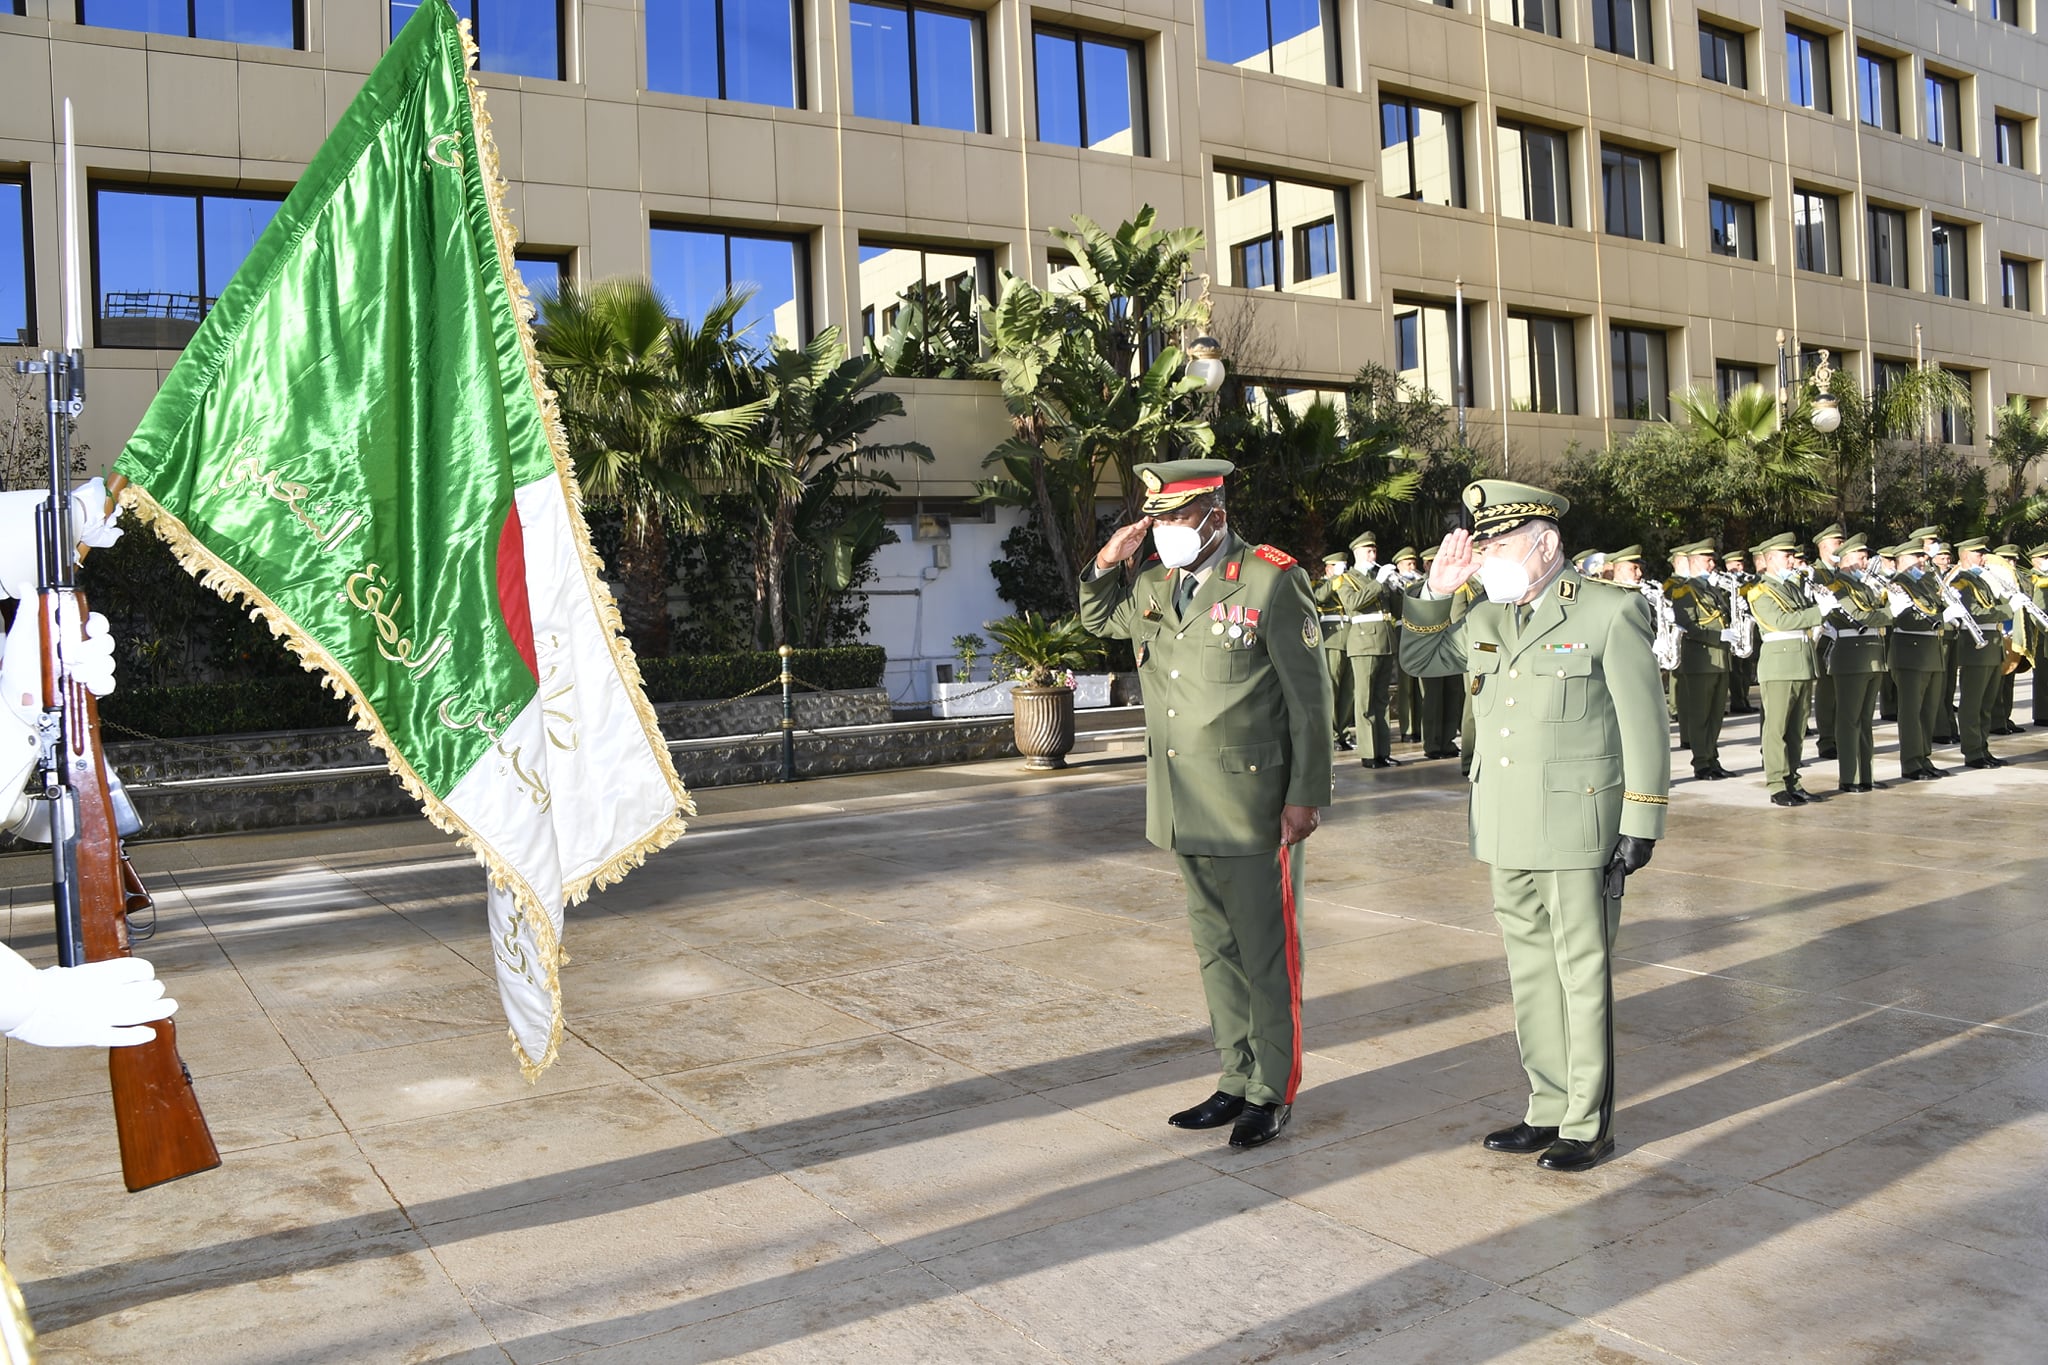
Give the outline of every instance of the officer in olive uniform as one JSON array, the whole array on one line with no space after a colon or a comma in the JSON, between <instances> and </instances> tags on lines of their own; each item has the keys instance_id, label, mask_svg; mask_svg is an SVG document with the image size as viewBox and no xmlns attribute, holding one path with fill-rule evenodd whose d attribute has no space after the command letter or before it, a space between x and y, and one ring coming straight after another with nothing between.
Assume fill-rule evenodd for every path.
<instances>
[{"instance_id":1,"label":"officer in olive uniform","mask_svg":"<svg viewBox=\"0 0 2048 1365\"><path fill-rule=\"evenodd\" d=\"M1392 735L1387 715L1393 679L1396 629L1390 609L1391 592L1377 560L1376 535L1368 531L1351 541L1353 567L1335 585L1338 599L1347 617L1349 636L1346 647L1354 677L1356 745L1364 768L1388 768L1397 765L1391 755Z\"/></svg>"},{"instance_id":2,"label":"officer in olive uniform","mask_svg":"<svg viewBox=\"0 0 2048 1365\"><path fill-rule=\"evenodd\" d=\"M1168 1120L1183 1129L1233 1124L1231 1146L1254 1148L1280 1135L1301 1081L1302 955L1296 909L1304 886L1302 849L1332 796L1331 689L1309 577L1284 551L1244 543L1229 530L1221 486L1234 466L1220 459L1138 465L1145 516L1113 533L1080 587L1080 621L1092 635L1132 640L1147 705L1147 839L1176 855L1222 1072L1214 1095ZM1118 570L1136 555L1150 529L1158 555L1132 576Z\"/></svg>"},{"instance_id":3,"label":"officer in olive uniform","mask_svg":"<svg viewBox=\"0 0 2048 1365\"><path fill-rule=\"evenodd\" d=\"M1897 571L1888 586L1888 601L1892 616L1886 663L1896 696L1901 778L1906 781L1932 781L1948 774L1932 762L1933 733L1940 709L1940 689L1944 665L1942 626L1943 604L1940 579L1928 566L1926 552L1921 541L1912 539L1892 548Z\"/></svg>"},{"instance_id":4,"label":"officer in olive uniform","mask_svg":"<svg viewBox=\"0 0 2048 1365\"><path fill-rule=\"evenodd\" d=\"M1454 735L1462 739L1465 687L1462 675L1434 675L1420 677L1420 729L1425 759L1462 757L1462 750ZM1473 600L1469 596L1454 601L1453 614L1461 619ZM1422 553L1421 561L1426 572L1438 556L1438 547L1432 547Z\"/></svg>"},{"instance_id":5,"label":"officer in olive uniform","mask_svg":"<svg viewBox=\"0 0 2048 1365\"><path fill-rule=\"evenodd\" d=\"M1403 620L1403 662L1422 675L1468 672L1477 725L1469 815L1472 853L1490 865L1495 914L1502 927L1514 999L1518 1044L1532 1094L1523 1121L1485 1138L1490 1150L1542 1154L1538 1164L1553 1170L1584 1171L1611 1153L1614 1097L1611 957L1626 875L1646 864L1664 826L1669 784L1668 729L1646 611L1638 594L1586 579L1566 565L1557 526L1567 500L1539 488L1485 479L1463 490L1474 528L1447 536L1428 580L1410 589ZM1452 596L1476 576L1487 597L1454 625Z\"/></svg>"},{"instance_id":6,"label":"officer in olive uniform","mask_svg":"<svg viewBox=\"0 0 2048 1365\"><path fill-rule=\"evenodd\" d=\"M1606 556L1604 577L1620 586L1639 587L1644 580L1642 561L1642 549L1640 545L1629 545Z\"/></svg>"},{"instance_id":7,"label":"officer in olive uniform","mask_svg":"<svg viewBox=\"0 0 2048 1365\"><path fill-rule=\"evenodd\" d=\"M1936 745L1954 744L1958 739L1959 729L1955 699L1958 685L1957 638L1960 632L1952 623L1941 629L1944 665L1943 674L1937 694L1939 703L1932 737ZM1941 540L1941 527L1929 524L1911 532L1905 543L1922 546L1927 556L1926 569L1939 575L1944 584L1950 564L1948 550Z\"/></svg>"},{"instance_id":8,"label":"officer in olive uniform","mask_svg":"<svg viewBox=\"0 0 2048 1365\"><path fill-rule=\"evenodd\" d=\"M1837 758L1835 719L1836 696L1832 681L1831 649L1833 640L1824 633L1816 642L1814 712L1817 735L1817 755L1823 759ZM1835 522L1814 535L1812 542L1816 553L1809 575L1812 584L1841 596L1838 585L1838 563L1840 548L1846 540L1846 528Z\"/></svg>"},{"instance_id":9,"label":"officer in olive uniform","mask_svg":"<svg viewBox=\"0 0 2048 1365\"><path fill-rule=\"evenodd\" d=\"M1754 714L1757 709L1751 698L1751 692L1756 680L1756 664L1752 626L1745 632L1752 636L1749 655L1731 652L1729 662L1729 714ZM1748 572L1746 557L1741 551L1732 550L1718 557L1720 571L1740 589L1755 581L1755 576Z\"/></svg>"},{"instance_id":10,"label":"officer in olive uniform","mask_svg":"<svg viewBox=\"0 0 2048 1365\"><path fill-rule=\"evenodd\" d=\"M1336 583L1349 568L1350 557L1347 551L1336 551L1323 557L1324 574L1312 587L1323 635L1323 656L1331 680L1333 697L1332 728L1335 747L1343 752L1354 749L1353 672L1347 652L1349 633L1348 618L1337 598Z\"/></svg>"},{"instance_id":11,"label":"officer in olive uniform","mask_svg":"<svg viewBox=\"0 0 2048 1365\"><path fill-rule=\"evenodd\" d=\"M1765 573L1744 592L1761 633L1758 649L1758 677L1763 689L1762 742L1766 787L1775 806L1800 806L1813 799L1802 789L1798 774L1815 678L1815 651L1812 634L1836 599L1824 590L1816 590L1792 568L1797 542L1790 533L1781 533L1751 550L1754 559Z\"/></svg>"},{"instance_id":12,"label":"officer in olive uniform","mask_svg":"<svg viewBox=\"0 0 2048 1365\"><path fill-rule=\"evenodd\" d=\"M1671 552L1674 576L1665 583L1665 593L1680 631L1679 663L1673 673L1681 743L1690 747L1694 777L1716 781L1733 776L1719 761L1719 741L1727 711L1731 651L1728 636L1733 621L1729 595L1710 578L1714 559L1712 542L1703 540L1678 546Z\"/></svg>"},{"instance_id":13,"label":"officer in olive uniform","mask_svg":"<svg viewBox=\"0 0 2048 1365\"><path fill-rule=\"evenodd\" d=\"M1867 575L1869 552L1865 536L1858 534L1841 542L1833 572L1833 589L1841 606L1823 620L1823 635L1831 642L1831 685L1836 701L1833 713L1840 792L1868 793L1880 786L1873 777L1874 707L1885 672L1885 637L1892 616L1885 586Z\"/></svg>"},{"instance_id":14,"label":"officer in olive uniform","mask_svg":"<svg viewBox=\"0 0 2048 1365\"><path fill-rule=\"evenodd\" d=\"M1965 765L1976 769L2006 767L2005 761L1991 754L1989 746L2005 659L2005 629L2009 619L2003 597L1983 574L1986 539L1979 537L1957 543L1958 564L1948 577L1949 586L1956 591L1984 639L1980 646L1964 631L1956 646L1960 696L1957 713Z\"/></svg>"}]
</instances>

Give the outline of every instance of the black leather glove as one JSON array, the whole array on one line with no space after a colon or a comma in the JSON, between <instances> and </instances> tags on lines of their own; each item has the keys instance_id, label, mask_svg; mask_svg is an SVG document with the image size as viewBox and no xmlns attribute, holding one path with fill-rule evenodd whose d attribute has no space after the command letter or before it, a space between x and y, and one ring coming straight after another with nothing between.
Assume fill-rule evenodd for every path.
<instances>
[{"instance_id":1,"label":"black leather glove","mask_svg":"<svg viewBox=\"0 0 2048 1365\"><path fill-rule=\"evenodd\" d=\"M1607 899L1621 900L1624 894L1627 875L1647 865L1651 859L1655 840L1624 835L1619 838L1615 852L1603 871L1603 894Z\"/></svg>"}]
</instances>

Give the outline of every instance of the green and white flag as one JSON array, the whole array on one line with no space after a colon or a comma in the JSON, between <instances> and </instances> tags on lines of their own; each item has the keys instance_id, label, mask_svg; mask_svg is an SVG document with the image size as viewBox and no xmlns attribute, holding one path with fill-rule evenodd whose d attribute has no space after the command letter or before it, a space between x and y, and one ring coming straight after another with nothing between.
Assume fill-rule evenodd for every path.
<instances>
[{"instance_id":1,"label":"green and white flag","mask_svg":"<svg viewBox=\"0 0 2048 1365\"><path fill-rule=\"evenodd\" d=\"M537 362L482 96L467 73L475 49L445 3L424 3L403 29L177 362L118 463L132 508L170 542L189 571L263 620L341 695L434 823L459 834L485 865L499 986L520 1059L530 1076L553 1060L560 1036L561 911L681 835L691 805L668 756L590 542L554 401Z\"/></svg>"}]
</instances>

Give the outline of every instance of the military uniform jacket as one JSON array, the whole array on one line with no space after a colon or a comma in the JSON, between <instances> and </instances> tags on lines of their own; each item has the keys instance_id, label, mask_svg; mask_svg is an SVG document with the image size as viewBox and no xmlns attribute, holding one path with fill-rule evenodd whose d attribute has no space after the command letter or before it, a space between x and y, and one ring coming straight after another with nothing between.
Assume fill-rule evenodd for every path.
<instances>
[{"instance_id":1,"label":"military uniform jacket","mask_svg":"<svg viewBox=\"0 0 2048 1365\"><path fill-rule=\"evenodd\" d=\"M2010 622L2009 608L1996 589L1976 568L1961 568L1953 571L1950 582L1984 636L1984 645L1980 648L1965 634L1961 634L1956 645L1959 666L1985 667L1994 664L2003 666L2005 654L2005 634Z\"/></svg>"},{"instance_id":2,"label":"military uniform jacket","mask_svg":"<svg viewBox=\"0 0 2048 1365\"><path fill-rule=\"evenodd\" d=\"M1760 631L1766 637L1775 634L1786 638L1762 638L1757 653L1757 678L1759 682L1812 681L1817 675L1816 647L1811 632L1821 624L1823 613L1800 586L1766 576L1745 588L1745 595Z\"/></svg>"},{"instance_id":3,"label":"military uniform jacket","mask_svg":"<svg viewBox=\"0 0 2048 1365\"><path fill-rule=\"evenodd\" d=\"M1937 576L1927 573L1917 578L1901 573L1890 584L1905 593L1910 603L1906 611L1894 613L1887 654L1888 667L1894 672L1942 672L1945 666L1941 616L1942 610Z\"/></svg>"},{"instance_id":4,"label":"military uniform jacket","mask_svg":"<svg viewBox=\"0 0 2048 1365\"><path fill-rule=\"evenodd\" d=\"M1891 618L1888 596L1881 582L1866 577L1853 577L1845 571L1832 573L1828 585L1842 603L1841 609L1828 614L1822 627L1831 640L1829 671L1834 674L1883 673L1886 668L1885 638Z\"/></svg>"},{"instance_id":5,"label":"military uniform jacket","mask_svg":"<svg viewBox=\"0 0 2048 1365\"><path fill-rule=\"evenodd\" d=\"M1324 651L1334 653L1345 653L1348 642L1350 629L1346 610L1338 599L1337 580L1325 578L1312 581L1312 597L1320 619Z\"/></svg>"},{"instance_id":6,"label":"military uniform jacket","mask_svg":"<svg viewBox=\"0 0 2048 1365\"><path fill-rule=\"evenodd\" d=\"M1393 593L1372 574L1353 568L1336 581L1336 592L1343 609L1352 616L1376 616L1381 619L1370 621L1351 621L1346 653L1355 656L1385 656L1396 652L1398 623L1393 613L1392 603Z\"/></svg>"},{"instance_id":7,"label":"military uniform jacket","mask_svg":"<svg viewBox=\"0 0 2048 1365\"><path fill-rule=\"evenodd\" d=\"M1682 674L1709 674L1729 672L1731 649L1720 633L1733 624L1728 593L1703 577L1671 578L1665 585L1665 592L1681 634L1679 661L1674 672Z\"/></svg>"},{"instance_id":8,"label":"military uniform jacket","mask_svg":"<svg viewBox=\"0 0 2048 1365\"><path fill-rule=\"evenodd\" d=\"M1173 611L1175 571L1153 562L1129 582L1117 571L1082 582L1079 619L1096 636L1132 639L1145 700L1147 773L1147 839L1161 848L1188 855L1249 856L1277 849L1283 805L1326 807L1333 796L1330 714L1333 700L1309 578L1289 556L1268 546L1252 547L1228 532L1220 561L1195 594L1184 617Z\"/></svg>"},{"instance_id":9,"label":"military uniform jacket","mask_svg":"<svg viewBox=\"0 0 2048 1365\"><path fill-rule=\"evenodd\" d=\"M1470 838L1474 857L1497 867L1527 871L1604 866L1621 834L1656 839L1664 832L1670 776L1667 706L1652 649L1649 617L1637 592L1587 580L1567 567L1548 587L1525 627L1517 630L1513 606L1480 601L1460 621L1453 621L1453 599L1425 599L1418 583L1405 603L1401 659L1407 672L1428 676L1469 671L1477 737L1471 769Z\"/></svg>"}]
</instances>

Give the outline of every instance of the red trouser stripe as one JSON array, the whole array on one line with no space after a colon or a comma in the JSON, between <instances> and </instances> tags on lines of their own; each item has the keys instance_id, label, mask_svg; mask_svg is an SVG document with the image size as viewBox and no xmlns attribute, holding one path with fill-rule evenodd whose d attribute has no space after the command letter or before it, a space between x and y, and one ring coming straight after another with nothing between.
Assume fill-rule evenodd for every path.
<instances>
[{"instance_id":1,"label":"red trouser stripe","mask_svg":"<svg viewBox=\"0 0 2048 1365\"><path fill-rule=\"evenodd\" d=\"M1291 1064L1282 1102L1291 1105L1294 1101L1303 1071L1302 1014L1303 975L1295 898L1291 873L1290 845L1282 844L1278 852L1291 1014Z\"/></svg>"}]
</instances>

